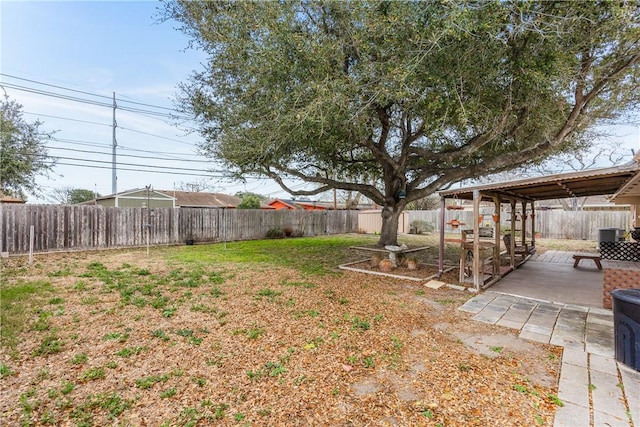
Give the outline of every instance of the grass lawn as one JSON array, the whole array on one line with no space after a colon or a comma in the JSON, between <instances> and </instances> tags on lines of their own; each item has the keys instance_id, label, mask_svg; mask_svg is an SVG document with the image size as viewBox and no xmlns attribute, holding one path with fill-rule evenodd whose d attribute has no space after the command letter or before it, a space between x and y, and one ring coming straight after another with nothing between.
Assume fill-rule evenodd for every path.
<instances>
[{"instance_id":1,"label":"grass lawn","mask_svg":"<svg viewBox=\"0 0 640 427\"><path fill-rule=\"evenodd\" d=\"M468 314L456 310L471 294L450 289L431 290L418 283L337 270L337 265L355 259L348 246L376 243L377 236L347 235L322 237L240 242L221 244L155 248L148 257L144 249L41 255L29 267L26 257L3 260L1 289L0 418L1 425L161 425L165 426L226 425L411 425L454 426L481 425L551 425L558 402L556 395L560 348L519 341L512 330L471 321ZM400 239L406 243L433 246L428 257L437 259L437 236L408 236ZM493 344L481 352L477 342L489 336ZM446 255L454 262L458 249L450 246Z\"/></svg>"}]
</instances>

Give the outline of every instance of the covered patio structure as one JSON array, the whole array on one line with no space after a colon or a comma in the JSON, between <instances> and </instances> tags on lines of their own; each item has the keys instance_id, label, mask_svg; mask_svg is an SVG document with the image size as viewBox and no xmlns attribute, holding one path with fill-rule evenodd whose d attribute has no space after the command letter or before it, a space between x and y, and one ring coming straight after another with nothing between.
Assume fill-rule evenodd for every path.
<instances>
[{"instance_id":1,"label":"covered patio structure","mask_svg":"<svg viewBox=\"0 0 640 427\"><path fill-rule=\"evenodd\" d=\"M460 239L448 239L460 244L460 281L471 282L474 290L479 291L493 285L510 272L529 259L535 252L535 201L602 195L611 195L610 200L618 204L627 204L631 206L629 221L630 229L640 225L640 156L636 155L631 163L620 166L580 171L526 179L447 190L439 192L441 197L439 270L444 272L445 221L447 199L469 200L473 202L473 218L478 218L470 228L461 231ZM493 229L489 234L480 227L482 210L492 209ZM508 257L509 266L501 266L500 257ZM509 224L508 233L502 233L501 226L504 222ZM507 216L506 221L501 221L503 213ZM503 240L505 244L504 252L500 247Z\"/></svg>"}]
</instances>

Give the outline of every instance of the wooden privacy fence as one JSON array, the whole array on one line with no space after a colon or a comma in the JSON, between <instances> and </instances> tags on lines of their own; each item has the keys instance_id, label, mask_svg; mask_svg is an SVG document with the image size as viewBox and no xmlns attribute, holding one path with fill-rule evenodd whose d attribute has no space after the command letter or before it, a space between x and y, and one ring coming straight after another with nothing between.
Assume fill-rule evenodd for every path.
<instances>
[{"instance_id":1,"label":"wooden privacy fence","mask_svg":"<svg viewBox=\"0 0 640 427\"><path fill-rule=\"evenodd\" d=\"M605 210L595 211L573 211L537 210L535 217L535 230L540 233L543 238L580 240L588 240L595 241L599 240L599 229L615 228L629 231L630 227L630 211L609 211ZM435 230L439 230L439 210L432 210L428 211L409 211L409 222L418 219L433 223ZM447 211L445 213L445 222L455 218L467 224L466 228L472 228L474 219L471 211ZM509 214L502 211L501 218L501 229L510 229L508 220ZM481 224L487 223L492 226L494 221L486 214ZM444 231L455 232L449 225ZM528 222L529 234L530 232L530 222Z\"/></svg>"},{"instance_id":2,"label":"wooden privacy fence","mask_svg":"<svg viewBox=\"0 0 640 427\"><path fill-rule=\"evenodd\" d=\"M357 211L309 211L176 208L122 208L94 206L19 205L0 205L0 251L21 254L29 252L30 228L34 229L34 252L143 246L147 243L147 229L151 245L167 245L184 243L188 239L193 239L197 242L207 242L262 239L269 229L290 227L296 232L308 236L357 232Z\"/></svg>"}]
</instances>

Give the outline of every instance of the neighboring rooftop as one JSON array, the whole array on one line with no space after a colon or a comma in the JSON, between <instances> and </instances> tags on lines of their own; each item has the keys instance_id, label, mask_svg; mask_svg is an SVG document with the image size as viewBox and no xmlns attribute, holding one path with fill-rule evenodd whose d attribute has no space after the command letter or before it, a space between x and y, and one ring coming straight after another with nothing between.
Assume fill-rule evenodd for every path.
<instances>
[{"instance_id":1,"label":"neighboring rooftop","mask_svg":"<svg viewBox=\"0 0 640 427\"><path fill-rule=\"evenodd\" d=\"M21 199L8 195L1 191L0 192L0 203L3 204L21 204L25 203L25 201Z\"/></svg>"},{"instance_id":2,"label":"neighboring rooftop","mask_svg":"<svg viewBox=\"0 0 640 427\"><path fill-rule=\"evenodd\" d=\"M162 193L175 198L175 203L176 207L195 207L218 208L234 208L241 203L242 199L238 197L220 193L196 192L190 192L170 190L156 190L157 192Z\"/></svg>"}]
</instances>

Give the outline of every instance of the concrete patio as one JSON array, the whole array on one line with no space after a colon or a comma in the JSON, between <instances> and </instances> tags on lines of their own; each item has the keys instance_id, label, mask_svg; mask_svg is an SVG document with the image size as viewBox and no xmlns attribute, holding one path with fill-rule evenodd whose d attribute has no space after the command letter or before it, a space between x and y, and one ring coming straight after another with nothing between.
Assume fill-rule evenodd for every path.
<instances>
[{"instance_id":1,"label":"concrete patio","mask_svg":"<svg viewBox=\"0 0 640 427\"><path fill-rule=\"evenodd\" d=\"M511 273L487 291L470 299L459 309L473 314L474 320L519 330L520 338L564 347L557 397L564 403L556 412L554 427L573 426L619 426L630 427L640 425L640 373L616 361L614 355L613 312L602 308L602 286L603 274L591 260L583 260L577 268L573 268L572 252L549 251L543 254L534 256L526 263Z\"/></svg>"},{"instance_id":2,"label":"concrete patio","mask_svg":"<svg viewBox=\"0 0 640 427\"><path fill-rule=\"evenodd\" d=\"M491 287L491 291L537 299L546 301L590 307L603 308L603 273L591 260L582 260L577 268L573 268L572 252L554 251L548 251L543 254L535 254L525 263Z\"/></svg>"}]
</instances>

